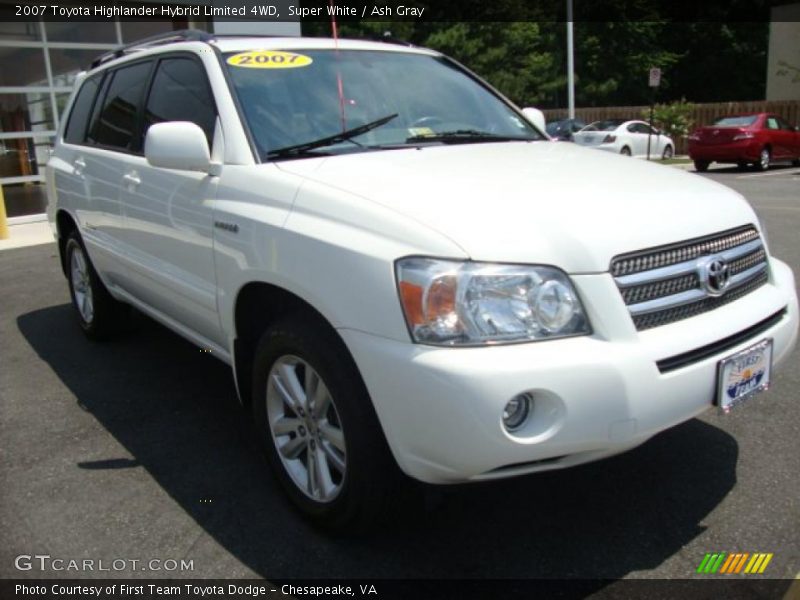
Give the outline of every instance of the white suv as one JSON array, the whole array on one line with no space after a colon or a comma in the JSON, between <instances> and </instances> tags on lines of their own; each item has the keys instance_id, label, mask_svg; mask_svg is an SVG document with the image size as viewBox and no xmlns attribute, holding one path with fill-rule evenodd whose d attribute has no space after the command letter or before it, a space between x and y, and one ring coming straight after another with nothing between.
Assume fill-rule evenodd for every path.
<instances>
[{"instance_id":1,"label":"white suv","mask_svg":"<svg viewBox=\"0 0 800 600\"><path fill-rule=\"evenodd\" d=\"M295 504L314 520L343 528L382 510L404 474L428 483L487 480L575 465L631 449L661 431L715 406L725 410L769 385L771 368L789 355L797 338L798 307L793 276L788 266L770 256L756 216L741 195L696 175L548 140L541 127L470 71L435 51L392 44L295 38L229 38L186 32L129 46L101 58L79 79L47 170L49 211L80 324L90 338L106 337L134 306L231 365L241 402L251 410L275 472Z\"/></svg>"}]
</instances>

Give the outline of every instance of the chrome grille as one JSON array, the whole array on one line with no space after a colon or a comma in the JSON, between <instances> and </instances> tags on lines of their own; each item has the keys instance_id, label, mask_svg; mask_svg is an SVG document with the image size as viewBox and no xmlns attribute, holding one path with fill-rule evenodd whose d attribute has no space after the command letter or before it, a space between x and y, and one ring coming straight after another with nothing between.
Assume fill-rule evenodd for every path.
<instances>
[{"instance_id":1,"label":"chrome grille","mask_svg":"<svg viewBox=\"0 0 800 600\"><path fill-rule=\"evenodd\" d=\"M744 296L767 282L767 256L758 232L751 226L663 247L650 249L617 257L612 260L611 271L638 330L644 330L691 317L714 309ZM714 284L720 283L710 275L706 265L716 259L727 265L728 284L718 291Z\"/></svg>"},{"instance_id":2,"label":"chrome grille","mask_svg":"<svg viewBox=\"0 0 800 600\"><path fill-rule=\"evenodd\" d=\"M703 255L720 252L759 238L758 232L751 227L741 229L660 248L652 249L618 257L612 261L611 272L613 276L621 276L667 266L697 258Z\"/></svg>"}]
</instances>

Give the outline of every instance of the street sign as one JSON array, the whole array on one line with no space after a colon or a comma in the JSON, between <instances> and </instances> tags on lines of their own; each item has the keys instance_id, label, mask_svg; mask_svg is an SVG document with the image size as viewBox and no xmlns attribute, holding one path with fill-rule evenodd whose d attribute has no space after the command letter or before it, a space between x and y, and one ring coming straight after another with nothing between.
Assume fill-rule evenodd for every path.
<instances>
[{"instance_id":1,"label":"street sign","mask_svg":"<svg viewBox=\"0 0 800 600\"><path fill-rule=\"evenodd\" d=\"M661 72L661 68L651 68L649 72L649 87L660 87Z\"/></svg>"}]
</instances>

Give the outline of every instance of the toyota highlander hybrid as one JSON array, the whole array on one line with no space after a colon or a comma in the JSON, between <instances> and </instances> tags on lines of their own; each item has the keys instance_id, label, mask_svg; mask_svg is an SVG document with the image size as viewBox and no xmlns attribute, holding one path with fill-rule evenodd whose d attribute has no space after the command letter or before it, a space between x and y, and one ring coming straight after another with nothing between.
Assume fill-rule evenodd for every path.
<instances>
[{"instance_id":1,"label":"toyota highlander hybrid","mask_svg":"<svg viewBox=\"0 0 800 600\"><path fill-rule=\"evenodd\" d=\"M548 140L540 112L519 109L467 69L436 51L388 43L302 38L229 38L186 31L124 47L100 58L78 79L47 170L50 216L79 324L91 339L105 338L117 329L133 306L231 365L239 397L252 414L277 477L296 506L314 521L338 528L354 527L385 510L406 476L434 484L488 480L567 467L623 452L713 407L727 411L771 384L773 369L789 355L798 337L798 305L792 271L769 253L766 237L751 206L733 190L693 174Z\"/></svg>"}]
</instances>

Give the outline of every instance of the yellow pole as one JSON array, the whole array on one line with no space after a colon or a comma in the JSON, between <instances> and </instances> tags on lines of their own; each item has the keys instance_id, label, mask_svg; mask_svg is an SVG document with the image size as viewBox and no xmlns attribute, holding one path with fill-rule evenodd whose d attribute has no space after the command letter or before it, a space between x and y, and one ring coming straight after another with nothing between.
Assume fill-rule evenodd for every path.
<instances>
[{"instance_id":1,"label":"yellow pole","mask_svg":"<svg viewBox=\"0 0 800 600\"><path fill-rule=\"evenodd\" d=\"M2 189L2 185L0 185L0 239L7 239L9 236L9 232L7 223L6 218L6 212L3 192Z\"/></svg>"}]
</instances>

